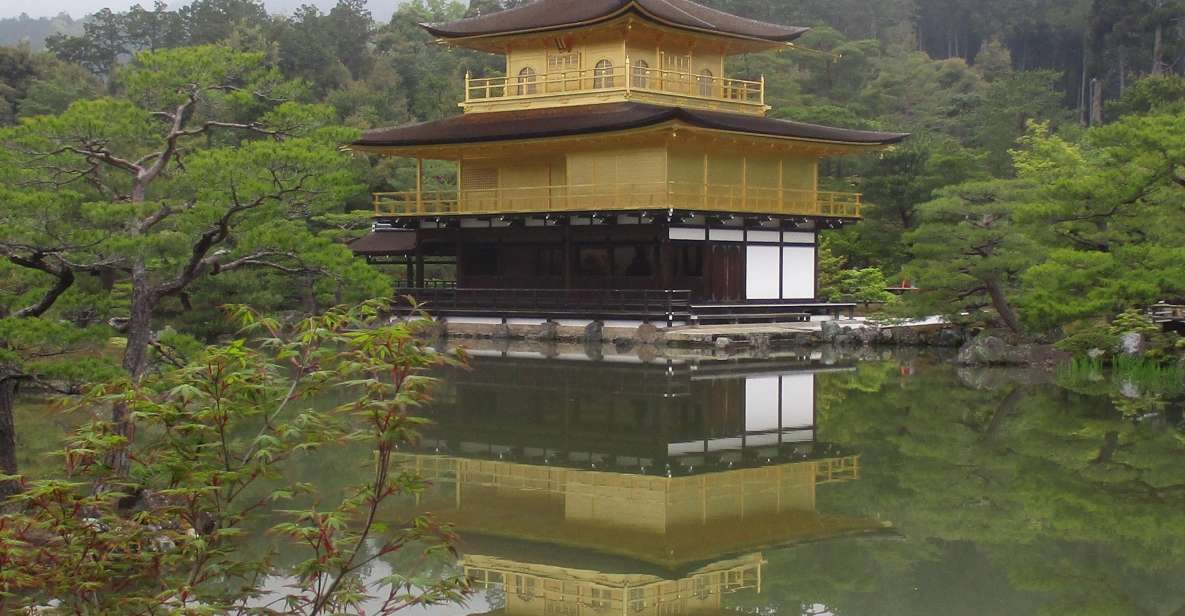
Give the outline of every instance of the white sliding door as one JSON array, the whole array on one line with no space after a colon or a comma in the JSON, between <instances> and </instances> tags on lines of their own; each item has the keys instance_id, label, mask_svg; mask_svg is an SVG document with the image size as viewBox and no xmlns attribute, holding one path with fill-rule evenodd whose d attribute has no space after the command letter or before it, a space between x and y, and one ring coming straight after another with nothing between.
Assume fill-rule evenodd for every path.
<instances>
[{"instance_id":1,"label":"white sliding door","mask_svg":"<svg viewBox=\"0 0 1185 616\"><path fill-rule=\"evenodd\" d=\"M746 299L779 299L779 246L757 246L751 245L746 247Z\"/></svg>"},{"instance_id":2,"label":"white sliding door","mask_svg":"<svg viewBox=\"0 0 1185 616\"><path fill-rule=\"evenodd\" d=\"M815 295L815 248L811 246L783 246L781 250L781 299L813 299Z\"/></svg>"}]
</instances>

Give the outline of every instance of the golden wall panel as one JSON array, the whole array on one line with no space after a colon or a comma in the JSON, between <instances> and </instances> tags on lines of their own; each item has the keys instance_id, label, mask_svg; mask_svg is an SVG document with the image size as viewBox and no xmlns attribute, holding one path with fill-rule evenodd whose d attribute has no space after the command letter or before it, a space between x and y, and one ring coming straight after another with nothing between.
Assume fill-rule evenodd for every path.
<instances>
[{"instance_id":1,"label":"golden wall panel","mask_svg":"<svg viewBox=\"0 0 1185 616\"><path fill-rule=\"evenodd\" d=\"M788 189L814 190L816 181L817 158L802 156L791 156L785 158L783 164L783 188Z\"/></svg>"}]
</instances>

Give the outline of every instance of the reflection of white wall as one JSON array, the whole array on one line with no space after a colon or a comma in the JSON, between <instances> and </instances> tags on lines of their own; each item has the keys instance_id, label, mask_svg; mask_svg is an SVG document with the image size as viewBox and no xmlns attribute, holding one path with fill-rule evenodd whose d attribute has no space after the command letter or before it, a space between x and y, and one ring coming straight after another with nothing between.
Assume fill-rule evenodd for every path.
<instances>
[{"instance_id":1,"label":"reflection of white wall","mask_svg":"<svg viewBox=\"0 0 1185 616\"><path fill-rule=\"evenodd\" d=\"M776 430L779 426L779 412L778 408L779 386L779 376L769 376L765 377L754 377L745 379L745 432Z\"/></svg>"},{"instance_id":2,"label":"reflection of white wall","mask_svg":"<svg viewBox=\"0 0 1185 616\"><path fill-rule=\"evenodd\" d=\"M787 374L781 376L782 400L782 413L781 428L794 428L809 427L814 425L814 375L809 373L803 374Z\"/></svg>"},{"instance_id":3,"label":"reflection of white wall","mask_svg":"<svg viewBox=\"0 0 1185 616\"><path fill-rule=\"evenodd\" d=\"M777 299L779 295L779 248L775 246L755 246L751 245L746 247L746 299Z\"/></svg>"},{"instance_id":4,"label":"reflection of white wall","mask_svg":"<svg viewBox=\"0 0 1185 616\"><path fill-rule=\"evenodd\" d=\"M780 429L808 428L814 426L814 375L810 373L790 373L777 376L763 376L749 377L745 379L745 432L771 431Z\"/></svg>"},{"instance_id":5,"label":"reflection of white wall","mask_svg":"<svg viewBox=\"0 0 1185 616\"><path fill-rule=\"evenodd\" d=\"M810 442L814 440L814 430L795 430L781 433L781 441L784 443L793 443Z\"/></svg>"},{"instance_id":6,"label":"reflection of white wall","mask_svg":"<svg viewBox=\"0 0 1185 616\"><path fill-rule=\"evenodd\" d=\"M813 247L803 246L787 246L782 248L781 297L785 299L810 299L815 297L815 252Z\"/></svg>"},{"instance_id":7,"label":"reflection of white wall","mask_svg":"<svg viewBox=\"0 0 1185 616\"><path fill-rule=\"evenodd\" d=\"M705 445L703 441L693 441L689 442L673 443L668 444L668 456L674 456L695 453L703 453L705 450Z\"/></svg>"}]
</instances>

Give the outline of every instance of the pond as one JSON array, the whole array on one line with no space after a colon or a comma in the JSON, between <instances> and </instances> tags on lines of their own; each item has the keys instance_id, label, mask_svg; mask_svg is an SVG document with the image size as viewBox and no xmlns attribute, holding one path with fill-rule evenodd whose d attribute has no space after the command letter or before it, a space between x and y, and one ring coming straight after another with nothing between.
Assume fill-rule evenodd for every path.
<instances>
[{"instance_id":1,"label":"pond","mask_svg":"<svg viewBox=\"0 0 1185 616\"><path fill-rule=\"evenodd\" d=\"M429 415L436 423L404 458L434 481L417 506L456 526L463 540L460 565L480 589L467 605L427 609L439 614L869 614L1180 614L1185 605L1185 448L1179 387L1162 391L1098 375L956 368L934 353L871 353L859 358L822 350L780 357L664 359L631 353L563 351L514 352L503 349L477 353L470 370L451 373Z\"/></svg>"},{"instance_id":2,"label":"pond","mask_svg":"<svg viewBox=\"0 0 1185 616\"><path fill-rule=\"evenodd\" d=\"M416 616L484 614L577 615L789 614L793 615L1044 614L1183 614L1185 605L1185 429L1180 374L1118 377L1091 372L955 368L948 356L932 351L812 351L760 357L671 356L644 349L545 347L523 351L495 347L474 351L470 368L449 371L426 415L435 422L400 457L432 480L427 493L386 513L397 520L425 511L455 526L462 539L459 562L426 573L464 572L478 587L467 603L414 609ZM293 468L293 479L333 487L367 472L365 451L312 457ZM404 560L378 561L369 576L376 579L410 565Z\"/></svg>"}]
</instances>

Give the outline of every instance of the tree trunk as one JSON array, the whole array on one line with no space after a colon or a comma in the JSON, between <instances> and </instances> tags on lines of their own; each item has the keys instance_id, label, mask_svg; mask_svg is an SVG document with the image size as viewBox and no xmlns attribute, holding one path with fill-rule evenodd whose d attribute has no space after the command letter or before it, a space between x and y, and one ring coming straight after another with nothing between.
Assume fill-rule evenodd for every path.
<instances>
[{"instance_id":1,"label":"tree trunk","mask_svg":"<svg viewBox=\"0 0 1185 616\"><path fill-rule=\"evenodd\" d=\"M147 269L142 262L134 264L132 271L132 288L131 309L126 333L126 344L122 360L122 366L133 383L138 384L147 370L149 346L151 342L152 330L152 319L156 298L149 283ZM107 461L116 477L126 477L130 466L129 455L129 447L134 437L134 425L131 419L129 410L124 403L115 403L112 408L112 422L115 433L126 438L127 445L119 448L110 453Z\"/></svg>"},{"instance_id":2,"label":"tree trunk","mask_svg":"<svg viewBox=\"0 0 1185 616\"><path fill-rule=\"evenodd\" d=\"M315 314L319 311L315 288L315 280L311 275L303 277L301 284L301 297L303 311L307 314Z\"/></svg>"},{"instance_id":3,"label":"tree trunk","mask_svg":"<svg viewBox=\"0 0 1185 616\"><path fill-rule=\"evenodd\" d=\"M1151 76L1156 77L1164 76L1165 71L1163 37L1163 25L1158 23L1154 32L1152 65L1151 70Z\"/></svg>"},{"instance_id":4,"label":"tree trunk","mask_svg":"<svg viewBox=\"0 0 1185 616\"><path fill-rule=\"evenodd\" d=\"M1079 120L1082 125L1088 125L1089 118L1088 114L1087 95L1087 57L1088 45L1085 35L1082 44L1080 83L1079 86L1079 99L1078 104Z\"/></svg>"},{"instance_id":5,"label":"tree trunk","mask_svg":"<svg viewBox=\"0 0 1185 616\"><path fill-rule=\"evenodd\" d=\"M16 448L16 434L14 418L14 408L15 398L17 394L18 380L15 375L2 375L0 379L0 472L7 475L15 475L18 471ZM17 480L0 481L0 499L20 492L20 485Z\"/></svg>"},{"instance_id":6,"label":"tree trunk","mask_svg":"<svg viewBox=\"0 0 1185 616\"><path fill-rule=\"evenodd\" d=\"M1097 78L1091 80L1090 119L1089 126L1097 126L1103 124L1103 83Z\"/></svg>"},{"instance_id":7,"label":"tree trunk","mask_svg":"<svg viewBox=\"0 0 1185 616\"><path fill-rule=\"evenodd\" d=\"M986 442L993 440L999 432L1005 421L1015 410L1018 405L1025 395L1024 387L1018 385L1013 388L1001 402L992 416L987 427L985 428L981 441Z\"/></svg>"},{"instance_id":8,"label":"tree trunk","mask_svg":"<svg viewBox=\"0 0 1185 616\"><path fill-rule=\"evenodd\" d=\"M1126 89L1126 70L1127 70L1124 51L1122 46L1118 51L1118 56L1119 86L1119 93L1121 97Z\"/></svg>"},{"instance_id":9,"label":"tree trunk","mask_svg":"<svg viewBox=\"0 0 1185 616\"><path fill-rule=\"evenodd\" d=\"M993 279L985 282L985 286L991 299L993 306L1006 326L1014 333L1019 334L1021 330L1018 317L1015 311L1006 297L1003 289L998 280Z\"/></svg>"}]
</instances>

